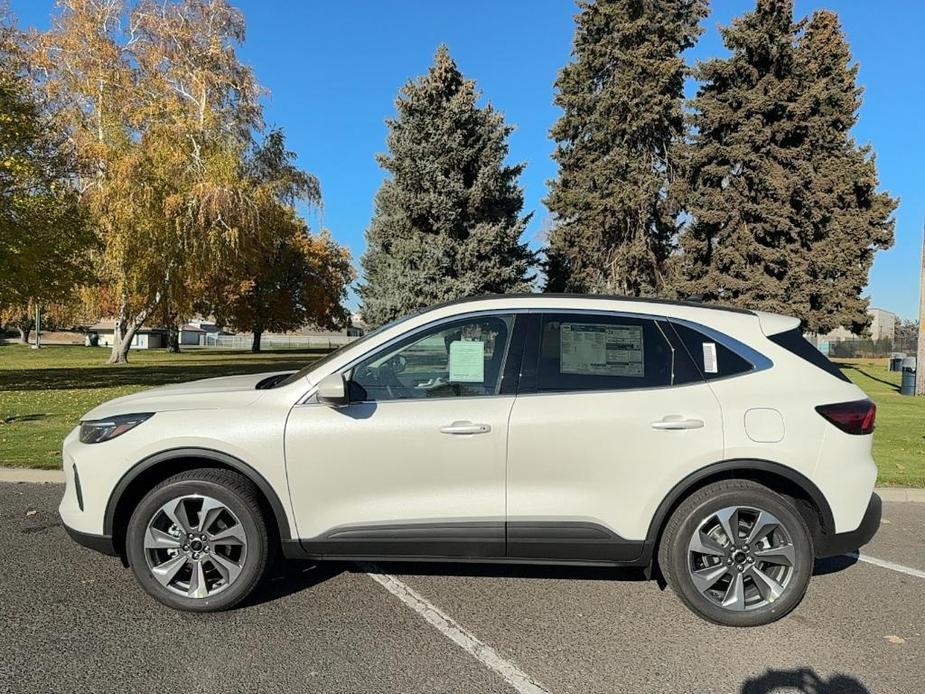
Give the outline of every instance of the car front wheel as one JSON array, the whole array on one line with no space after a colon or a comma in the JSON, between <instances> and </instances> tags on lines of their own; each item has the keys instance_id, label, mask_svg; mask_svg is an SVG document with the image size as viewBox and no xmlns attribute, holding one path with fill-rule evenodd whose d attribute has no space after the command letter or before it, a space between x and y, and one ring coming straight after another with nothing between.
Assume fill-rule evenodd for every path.
<instances>
[{"instance_id":1,"label":"car front wheel","mask_svg":"<svg viewBox=\"0 0 925 694\"><path fill-rule=\"evenodd\" d=\"M236 473L217 469L197 469L177 474L161 482L142 499L130 519L126 534L126 555L137 580L146 591L160 602L176 609L205 612L228 609L246 597L260 581L266 567L269 547L267 531L255 490L250 482Z\"/></svg>"},{"instance_id":2,"label":"car front wheel","mask_svg":"<svg viewBox=\"0 0 925 694\"><path fill-rule=\"evenodd\" d=\"M796 607L805 594L812 571L814 554L810 532L801 514L783 497L762 485L747 480L725 480L707 486L697 491L679 505L667 524L659 550L659 565L670 586L690 609L708 621L729 626L756 626L776 621Z\"/></svg>"}]
</instances>

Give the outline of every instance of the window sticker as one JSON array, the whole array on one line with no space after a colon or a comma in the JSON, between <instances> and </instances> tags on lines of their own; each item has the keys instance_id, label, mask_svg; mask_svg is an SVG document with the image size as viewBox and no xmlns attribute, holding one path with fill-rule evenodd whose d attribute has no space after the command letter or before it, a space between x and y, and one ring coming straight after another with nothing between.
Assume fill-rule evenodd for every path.
<instances>
[{"instance_id":1,"label":"window sticker","mask_svg":"<svg viewBox=\"0 0 925 694\"><path fill-rule=\"evenodd\" d=\"M718 364L716 346L714 342L702 342L703 352L703 364L705 373L718 373Z\"/></svg>"},{"instance_id":2,"label":"window sticker","mask_svg":"<svg viewBox=\"0 0 925 694\"><path fill-rule=\"evenodd\" d=\"M460 383L483 383L484 377L485 343L480 341L454 341L450 343L449 356L449 381Z\"/></svg>"},{"instance_id":3,"label":"window sticker","mask_svg":"<svg viewBox=\"0 0 925 694\"><path fill-rule=\"evenodd\" d=\"M562 323L560 327L560 372L566 374L638 377L644 377L643 344L643 330L641 326L624 325L620 326L591 323Z\"/></svg>"}]
</instances>

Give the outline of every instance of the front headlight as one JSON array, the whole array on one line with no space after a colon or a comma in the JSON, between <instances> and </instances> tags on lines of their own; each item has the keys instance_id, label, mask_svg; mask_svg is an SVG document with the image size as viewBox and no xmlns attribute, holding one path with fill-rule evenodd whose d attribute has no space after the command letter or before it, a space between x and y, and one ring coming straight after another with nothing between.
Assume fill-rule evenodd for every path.
<instances>
[{"instance_id":1,"label":"front headlight","mask_svg":"<svg viewBox=\"0 0 925 694\"><path fill-rule=\"evenodd\" d=\"M140 413L136 414L120 415L100 420L86 421L81 422L79 439L81 443L90 444L104 442L115 438L125 433L150 418L155 413Z\"/></svg>"}]
</instances>

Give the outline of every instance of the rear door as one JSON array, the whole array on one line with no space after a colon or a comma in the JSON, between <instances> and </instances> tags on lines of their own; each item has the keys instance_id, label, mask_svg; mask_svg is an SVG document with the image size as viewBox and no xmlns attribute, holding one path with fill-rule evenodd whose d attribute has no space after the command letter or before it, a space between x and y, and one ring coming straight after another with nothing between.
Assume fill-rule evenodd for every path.
<instances>
[{"instance_id":1,"label":"rear door","mask_svg":"<svg viewBox=\"0 0 925 694\"><path fill-rule=\"evenodd\" d=\"M568 560L631 561L639 557L653 512L672 486L693 470L723 458L723 430L719 404L691 358L665 321L649 316L602 313L569 312L536 314L528 336L520 389L511 414L508 449L507 530L508 556Z\"/></svg>"}]
</instances>

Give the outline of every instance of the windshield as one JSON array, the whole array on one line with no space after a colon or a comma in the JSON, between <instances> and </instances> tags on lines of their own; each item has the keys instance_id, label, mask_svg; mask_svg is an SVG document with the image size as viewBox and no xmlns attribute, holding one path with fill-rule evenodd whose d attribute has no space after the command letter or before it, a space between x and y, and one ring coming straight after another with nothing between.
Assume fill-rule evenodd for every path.
<instances>
[{"instance_id":1,"label":"windshield","mask_svg":"<svg viewBox=\"0 0 925 694\"><path fill-rule=\"evenodd\" d=\"M346 350L362 344L371 338L396 325L406 320L415 314L411 314L385 324L367 333L358 339L343 345L319 359L311 362L272 386L274 388L282 387L294 383L305 376L310 372L322 366L338 357Z\"/></svg>"}]
</instances>

